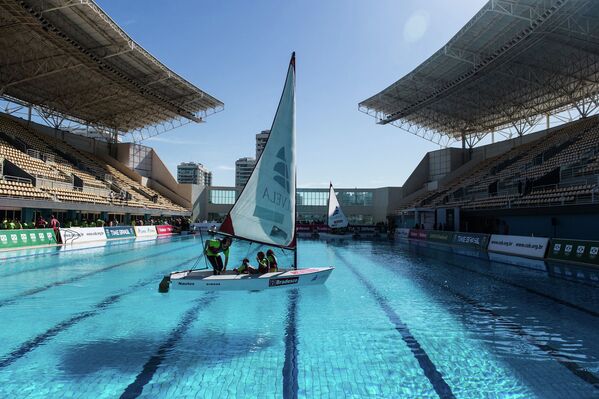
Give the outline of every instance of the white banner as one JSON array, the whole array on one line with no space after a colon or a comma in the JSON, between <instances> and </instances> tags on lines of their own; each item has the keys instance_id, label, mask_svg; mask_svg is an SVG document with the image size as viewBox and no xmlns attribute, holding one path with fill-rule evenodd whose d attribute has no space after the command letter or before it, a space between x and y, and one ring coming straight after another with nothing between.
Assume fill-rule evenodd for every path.
<instances>
[{"instance_id":1,"label":"white banner","mask_svg":"<svg viewBox=\"0 0 599 399\"><path fill-rule=\"evenodd\" d=\"M543 258L547 248L549 239L547 238L522 236L492 235L489 242L488 251L493 252L497 252L514 255L524 256L534 258Z\"/></svg>"},{"instance_id":2,"label":"white banner","mask_svg":"<svg viewBox=\"0 0 599 399\"><path fill-rule=\"evenodd\" d=\"M155 226L151 225L153 226L134 226L136 236L139 237L157 237L157 232Z\"/></svg>"},{"instance_id":3,"label":"white banner","mask_svg":"<svg viewBox=\"0 0 599 399\"><path fill-rule=\"evenodd\" d=\"M69 228L60 228L60 233L61 239L63 244L84 243L96 241L106 241L107 239L105 231L103 227L94 227L86 228L74 227Z\"/></svg>"},{"instance_id":4,"label":"white banner","mask_svg":"<svg viewBox=\"0 0 599 399\"><path fill-rule=\"evenodd\" d=\"M397 228L395 231L395 236L401 238L408 238L410 230L409 228Z\"/></svg>"}]
</instances>

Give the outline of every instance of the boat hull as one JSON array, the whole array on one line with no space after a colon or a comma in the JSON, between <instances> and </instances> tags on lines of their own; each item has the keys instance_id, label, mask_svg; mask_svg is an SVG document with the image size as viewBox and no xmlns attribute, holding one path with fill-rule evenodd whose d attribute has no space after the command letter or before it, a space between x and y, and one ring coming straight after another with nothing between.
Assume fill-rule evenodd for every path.
<instances>
[{"instance_id":1,"label":"boat hull","mask_svg":"<svg viewBox=\"0 0 599 399\"><path fill-rule=\"evenodd\" d=\"M272 273L268 273L260 275L236 274L213 275L211 270L173 272L170 276L170 288L176 290L215 291L254 291L306 286L321 285L325 283L334 268L332 267L324 267L283 271Z\"/></svg>"}]
</instances>

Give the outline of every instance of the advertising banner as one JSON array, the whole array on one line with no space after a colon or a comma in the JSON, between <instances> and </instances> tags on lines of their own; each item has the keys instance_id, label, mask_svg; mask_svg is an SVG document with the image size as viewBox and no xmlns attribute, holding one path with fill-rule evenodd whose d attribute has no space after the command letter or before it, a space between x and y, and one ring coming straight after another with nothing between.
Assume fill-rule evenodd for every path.
<instances>
[{"instance_id":1,"label":"advertising banner","mask_svg":"<svg viewBox=\"0 0 599 399\"><path fill-rule=\"evenodd\" d=\"M489 242L488 250L512 255L524 256L534 258L544 258L549 240L548 238L521 236L497 235L492 235Z\"/></svg>"},{"instance_id":2,"label":"advertising banner","mask_svg":"<svg viewBox=\"0 0 599 399\"><path fill-rule=\"evenodd\" d=\"M469 233L465 233L457 232L453 234L453 241L454 245L462 246L464 247L475 248L479 250L485 250L487 246L489 237L487 234Z\"/></svg>"},{"instance_id":3,"label":"advertising banner","mask_svg":"<svg viewBox=\"0 0 599 399\"><path fill-rule=\"evenodd\" d=\"M410 229L408 228L397 228L395 232L396 237L403 238L408 238L409 236Z\"/></svg>"},{"instance_id":4,"label":"advertising banner","mask_svg":"<svg viewBox=\"0 0 599 399\"><path fill-rule=\"evenodd\" d=\"M18 230L0 230L0 250L5 249L21 248L25 247L45 245L56 244L56 238L53 229L22 229Z\"/></svg>"},{"instance_id":5,"label":"advertising banner","mask_svg":"<svg viewBox=\"0 0 599 399\"><path fill-rule=\"evenodd\" d=\"M414 239L419 239L426 240L427 238L427 232L426 230L418 229L410 229L409 234L409 238Z\"/></svg>"},{"instance_id":6,"label":"advertising banner","mask_svg":"<svg viewBox=\"0 0 599 399\"><path fill-rule=\"evenodd\" d=\"M155 227L158 235L169 235L173 234L173 226L169 225L157 225Z\"/></svg>"},{"instance_id":7,"label":"advertising banner","mask_svg":"<svg viewBox=\"0 0 599 399\"><path fill-rule=\"evenodd\" d=\"M595 241L572 240L556 239L551 239L551 242L547 257L548 259L557 260L571 261L599 265L599 242Z\"/></svg>"},{"instance_id":8,"label":"advertising banner","mask_svg":"<svg viewBox=\"0 0 599 399\"><path fill-rule=\"evenodd\" d=\"M453 232L439 231L429 231L427 236L427 240L429 241L442 243L449 244L449 245L453 243Z\"/></svg>"},{"instance_id":9,"label":"advertising banner","mask_svg":"<svg viewBox=\"0 0 599 399\"><path fill-rule=\"evenodd\" d=\"M135 232L133 226L110 226L108 227L104 227L105 232L107 240L116 239L131 238L135 238Z\"/></svg>"},{"instance_id":10,"label":"advertising banner","mask_svg":"<svg viewBox=\"0 0 599 399\"><path fill-rule=\"evenodd\" d=\"M96 241L106 241L107 239L106 233L104 227L91 227L87 228L75 227L69 228L60 228L60 233L63 244L84 243Z\"/></svg>"},{"instance_id":11,"label":"advertising banner","mask_svg":"<svg viewBox=\"0 0 599 399\"><path fill-rule=\"evenodd\" d=\"M135 226L134 229L135 235L138 237L157 237L158 234L156 230L156 227L152 225L148 226Z\"/></svg>"}]
</instances>

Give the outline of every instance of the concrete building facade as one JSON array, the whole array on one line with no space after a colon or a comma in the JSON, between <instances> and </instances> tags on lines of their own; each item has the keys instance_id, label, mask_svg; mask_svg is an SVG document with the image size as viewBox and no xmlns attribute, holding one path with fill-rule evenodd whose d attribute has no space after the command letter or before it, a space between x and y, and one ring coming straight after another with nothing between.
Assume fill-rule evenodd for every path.
<instances>
[{"instance_id":1,"label":"concrete building facade","mask_svg":"<svg viewBox=\"0 0 599 399\"><path fill-rule=\"evenodd\" d=\"M389 216L393 216L402 196L402 187L384 187L382 188L366 188L336 189L336 194L342 208L349 220L350 224L357 225L371 225L387 221ZM228 187L214 186L204 188L196 199L193 214L199 220L214 220L221 221L229 211L240 193L243 187ZM297 221L304 222L326 223L329 188L297 188Z\"/></svg>"},{"instance_id":2,"label":"concrete building facade","mask_svg":"<svg viewBox=\"0 0 599 399\"><path fill-rule=\"evenodd\" d=\"M270 130L264 130L257 134L256 135L256 150L255 159L258 160L261 155L263 151L267 141L270 134Z\"/></svg>"},{"instance_id":3,"label":"concrete building facade","mask_svg":"<svg viewBox=\"0 0 599 399\"><path fill-rule=\"evenodd\" d=\"M200 163L190 162L183 162L177 166L177 180L179 184L193 184L211 186L212 184L212 172L210 171Z\"/></svg>"},{"instance_id":4,"label":"concrete building facade","mask_svg":"<svg viewBox=\"0 0 599 399\"><path fill-rule=\"evenodd\" d=\"M248 157L244 157L237 160L235 164L235 187L244 187L248 180L255 166L256 162L255 158Z\"/></svg>"}]
</instances>

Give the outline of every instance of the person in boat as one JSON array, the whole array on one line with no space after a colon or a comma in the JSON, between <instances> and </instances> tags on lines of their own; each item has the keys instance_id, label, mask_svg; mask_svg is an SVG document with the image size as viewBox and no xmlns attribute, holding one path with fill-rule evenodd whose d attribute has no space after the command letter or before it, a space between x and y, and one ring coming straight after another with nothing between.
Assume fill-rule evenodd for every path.
<instances>
[{"instance_id":1,"label":"person in boat","mask_svg":"<svg viewBox=\"0 0 599 399\"><path fill-rule=\"evenodd\" d=\"M268 263L269 271L270 272L277 272L278 270L278 262L273 250L269 249L266 253L266 258Z\"/></svg>"},{"instance_id":2,"label":"person in boat","mask_svg":"<svg viewBox=\"0 0 599 399\"><path fill-rule=\"evenodd\" d=\"M257 253L258 271L261 274L269 272L269 266L268 261L264 252L261 251Z\"/></svg>"},{"instance_id":3,"label":"person in boat","mask_svg":"<svg viewBox=\"0 0 599 399\"><path fill-rule=\"evenodd\" d=\"M212 239L206 240L204 252L213 268L214 275L219 275L225 271L228 263L229 257L229 249L232 242L231 237L225 237L221 239ZM224 255L225 259L224 265L220 255L221 251Z\"/></svg>"},{"instance_id":4,"label":"person in boat","mask_svg":"<svg viewBox=\"0 0 599 399\"><path fill-rule=\"evenodd\" d=\"M233 270L238 274L256 274L259 272L255 268L250 265L249 260L248 258L244 258L240 267Z\"/></svg>"}]
</instances>

